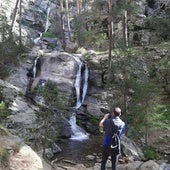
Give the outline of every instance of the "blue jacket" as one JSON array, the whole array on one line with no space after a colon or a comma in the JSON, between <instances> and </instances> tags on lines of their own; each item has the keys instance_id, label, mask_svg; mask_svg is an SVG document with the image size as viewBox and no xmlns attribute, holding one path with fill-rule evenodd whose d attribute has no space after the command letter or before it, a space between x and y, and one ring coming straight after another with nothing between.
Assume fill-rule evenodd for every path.
<instances>
[{"instance_id":1,"label":"blue jacket","mask_svg":"<svg viewBox=\"0 0 170 170\"><path fill-rule=\"evenodd\" d=\"M125 124L118 116L116 117L113 116L107 119L103 122L103 129L105 132L104 141L104 145L106 146L110 145L111 139L113 134L117 132L118 132L118 135L121 140L121 137L125 130Z\"/></svg>"}]
</instances>

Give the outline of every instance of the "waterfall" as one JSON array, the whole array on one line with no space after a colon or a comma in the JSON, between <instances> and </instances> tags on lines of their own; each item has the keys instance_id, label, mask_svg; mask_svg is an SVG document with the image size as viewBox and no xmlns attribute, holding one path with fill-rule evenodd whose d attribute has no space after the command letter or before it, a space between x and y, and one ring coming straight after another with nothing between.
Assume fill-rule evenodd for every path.
<instances>
[{"instance_id":1,"label":"waterfall","mask_svg":"<svg viewBox=\"0 0 170 170\"><path fill-rule=\"evenodd\" d=\"M82 100L82 104L84 100L87 92L88 84L88 68L86 63L83 65L85 65L84 76L84 80L83 89Z\"/></svg>"},{"instance_id":2,"label":"waterfall","mask_svg":"<svg viewBox=\"0 0 170 170\"><path fill-rule=\"evenodd\" d=\"M84 101L86 95L88 84L88 68L86 63L82 61L78 55L72 55L73 59L74 58L78 65L78 69L77 71L75 83L76 97L76 103L74 108L76 109L80 108L82 104ZM88 134L76 124L76 115L77 114L73 113L69 121L73 134L71 137L71 139L76 140L81 140L88 139ZM46 15L45 29L44 32L47 32L49 28L50 24L49 18L50 12L50 5L48 5ZM40 36L35 39L34 38L34 43L38 45L39 44L40 46L42 42L42 34L44 33L40 33ZM35 101L41 104L44 104L45 102L43 97L41 96L36 96L35 99ZM33 75L34 79L36 77L37 69L36 67L38 58L34 61L33 71Z\"/></svg>"},{"instance_id":3,"label":"waterfall","mask_svg":"<svg viewBox=\"0 0 170 170\"><path fill-rule=\"evenodd\" d=\"M78 69L75 82L76 95L77 99L75 108L78 109L82 104L85 98L87 90L88 84L88 68L86 63L85 65L85 63L81 61L79 57L73 55L73 57L76 61L78 64Z\"/></svg>"},{"instance_id":4,"label":"waterfall","mask_svg":"<svg viewBox=\"0 0 170 170\"><path fill-rule=\"evenodd\" d=\"M76 102L75 109L78 109L82 104L85 98L87 90L88 84L88 70L87 63L86 65L83 61L82 62L78 56L73 55L72 57L74 58L78 65L78 68L76 76L75 85L77 101ZM76 115L77 114L73 113L69 121L73 134L71 137L72 140L77 140L81 141L89 138L89 135L81 128L76 124Z\"/></svg>"},{"instance_id":5,"label":"waterfall","mask_svg":"<svg viewBox=\"0 0 170 170\"><path fill-rule=\"evenodd\" d=\"M76 124L76 117L75 113L73 113L69 121L69 123L70 123L73 134L70 139L75 140L79 140L80 141L85 140L89 138L89 135L81 128L77 125Z\"/></svg>"},{"instance_id":6,"label":"waterfall","mask_svg":"<svg viewBox=\"0 0 170 170\"><path fill-rule=\"evenodd\" d=\"M40 57L37 57L34 62L33 67L33 78L35 79L37 72L37 62L39 58Z\"/></svg>"},{"instance_id":7,"label":"waterfall","mask_svg":"<svg viewBox=\"0 0 170 170\"><path fill-rule=\"evenodd\" d=\"M46 33L50 25L49 19L50 9L50 5L47 9L47 15L46 20L45 31Z\"/></svg>"},{"instance_id":8,"label":"waterfall","mask_svg":"<svg viewBox=\"0 0 170 170\"><path fill-rule=\"evenodd\" d=\"M43 32L47 32L49 28L50 24L49 17L51 8L50 7L50 6L47 7L47 11L46 14L47 12L46 18L45 31ZM34 44L41 44L42 37L42 33L39 34L41 35L33 40Z\"/></svg>"}]
</instances>

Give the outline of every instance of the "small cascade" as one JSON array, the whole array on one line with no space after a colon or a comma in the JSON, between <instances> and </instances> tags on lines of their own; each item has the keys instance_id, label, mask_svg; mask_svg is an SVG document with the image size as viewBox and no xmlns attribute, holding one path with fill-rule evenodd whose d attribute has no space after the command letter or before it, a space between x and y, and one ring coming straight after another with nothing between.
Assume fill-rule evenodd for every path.
<instances>
[{"instance_id":1,"label":"small cascade","mask_svg":"<svg viewBox=\"0 0 170 170\"><path fill-rule=\"evenodd\" d=\"M77 125L76 124L76 117L75 113L73 113L69 121L69 123L70 123L73 134L70 139L75 140L79 140L80 141L85 140L89 138L89 135L81 128Z\"/></svg>"},{"instance_id":2,"label":"small cascade","mask_svg":"<svg viewBox=\"0 0 170 170\"><path fill-rule=\"evenodd\" d=\"M49 28L50 24L49 18L51 7L50 9L50 4L47 8L47 10L46 15L47 13L46 18L45 31L43 32L47 32ZM44 33L40 33L40 34L41 35L33 40L34 44L41 44L42 38L42 34Z\"/></svg>"},{"instance_id":3,"label":"small cascade","mask_svg":"<svg viewBox=\"0 0 170 170\"><path fill-rule=\"evenodd\" d=\"M82 62L79 60L81 59L79 59L75 57L74 57L78 64L78 69L75 82L76 95L77 99L75 108L78 109L81 105L82 104L81 101L81 96L80 91L81 93L80 89L81 81L81 74Z\"/></svg>"},{"instance_id":4,"label":"small cascade","mask_svg":"<svg viewBox=\"0 0 170 170\"><path fill-rule=\"evenodd\" d=\"M33 78L35 79L37 72L37 62L39 59L39 57L37 57L34 62L33 67Z\"/></svg>"},{"instance_id":5,"label":"small cascade","mask_svg":"<svg viewBox=\"0 0 170 170\"><path fill-rule=\"evenodd\" d=\"M84 78L83 81L84 79L83 84L83 88L82 99L82 103L83 103L87 92L88 84L88 68L86 62L84 65L85 69L84 72L84 76L83 74Z\"/></svg>"},{"instance_id":6,"label":"small cascade","mask_svg":"<svg viewBox=\"0 0 170 170\"><path fill-rule=\"evenodd\" d=\"M39 34L41 35L33 40L34 44L38 44L41 43L42 35L42 33Z\"/></svg>"},{"instance_id":7,"label":"small cascade","mask_svg":"<svg viewBox=\"0 0 170 170\"><path fill-rule=\"evenodd\" d=\"M88 68L86 63L80 59L80 56L76 55L72 55L72 56L75 60L77 62L78 68L76 76L75 84L74 84L76 92L76 99L77 97L76 103L74 109L76 109L80 108L85 98L88 86ZM89 138L89 135L81 128L76 124L76 115L77 114L73 113L69 121L73 134L71 137L72 140L77 140L81 141ZM48 6L46 9L46 20L45 25L44 32L47 32L49 28L50 24L49 18L51 9L49 3ZM34 39L34 43L37 45L41 45L43 37L43 32L39 34L40 36ZM36 96L34 99L36 102L42 105L46 104L45 103L44 98L41 96ZM33 78L36 78L37 70L37 64L38 58L36 58L34 62L33 69ZM40 85L39 83L40 86L44 86L44 83L41 84L39 81ZM75 111L76 113L76 110Z\"/></svg>"},{"instance_id":8,"label":"small cascade","mask_svg":"<svg viewBox=\"0 0 170 170\"><path fill-rule=\"evenodd\" d=\"M73 57L76 61L78 64L78 69L75 82L76 95L77 99L75 108L78 109L82 104L85 98L88 86L88 69L87 64L86 64L82 61L81 61L79 57L73 56Z\"/></svg>"},{"instance_id":9,"label":"small cascade","mask_svg":"<svg viewBox=\"0 0 170 170\"><path fill-rule=\"evenodd\" d=\"M78 65L78 69L75 82L76 95L77 99L75 109L78 109L82 104L85 98L87 90L88 84L88 70L87 63L86 65L83 61L82 62L78 56L74 56L73 54L73 57L76 61ZM73 134L71 137L72 140L77 140L81 141L89 138L89 135L81 128L76 124L76 115L77 114L73 113L70 119L69 123L70 123Z\"/></svg>"},{"instance_id":10,"label":"small cascade","mask_svg":"<svg viewBox=\"0 0 170 170\"><path fill-rule=\"evenodd\" d=\"M47 15L46 19L45 32L47 32L47 29L48 31L50 24L49 19L50 9L50 5L47 9Z\"/></svg>"}]
</instances>

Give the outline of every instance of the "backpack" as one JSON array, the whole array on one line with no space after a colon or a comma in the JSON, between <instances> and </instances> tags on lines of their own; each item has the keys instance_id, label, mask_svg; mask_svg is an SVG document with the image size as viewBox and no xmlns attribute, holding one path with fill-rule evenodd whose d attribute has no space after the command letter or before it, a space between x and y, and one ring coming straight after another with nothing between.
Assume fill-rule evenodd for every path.
<instances>
[{"instance_id":1,"label":"backpack","mask_svg":"<svg viewBox=\"0 0 170 170\"><path fill-rule=\"evenodd\" d=\"M120 139L118 135L120 127L118 127L116 132L112 135L111 141L109 147L110 154L112 154L116 155L120 154ZM114 127L112 126L114 126L112 122L110 121L111 126L113 131L114 131Z\"/></svg>"},{"instance_id":2,"label":"backpack","mask_svg":"<svg viewBox=\"0 0 170 170\"><path fill-rule=\"evenodd\" d=\"M109 147L110 153L116 155L120 154L120 141L119 137L117 133L113 134L113 135L111 139L111 141Z\"/></svg>"}]
</instances>

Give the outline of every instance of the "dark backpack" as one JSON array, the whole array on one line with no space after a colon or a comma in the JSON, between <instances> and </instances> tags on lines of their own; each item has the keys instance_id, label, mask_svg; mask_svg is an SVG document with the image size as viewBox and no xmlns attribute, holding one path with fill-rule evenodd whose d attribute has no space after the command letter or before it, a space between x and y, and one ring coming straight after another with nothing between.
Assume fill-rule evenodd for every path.
<instances>
[{"instance_id":1,"label":"dark backpack","mask_svg":"<svg viewBox=\"0 0 170 170\"><path fill-rule=\"evenodd\" d=\"M119 137L117 133L113 134L113 135L111 139L111 142L109 146L110 153L116 155L120 154L120 141Z\"/></svg>"},{"instance_id":2,"label":"dark backpack","mask_svg":"<svg viewBox=\"0 0 170 170\"><path fill-rule=\"evenodd\" d=\"M119 130L120 128L119 127L115 128L117 127L114 128L114 126L111 120L110 121L110 122L112 129L114 133L113 135L112 136L111 141L109 147L110 153L116 155L120 154L120 139L118 133L119 135ZM114 131L114 129L117 129L115 132Z\"/></svg>"}]
</instances>

